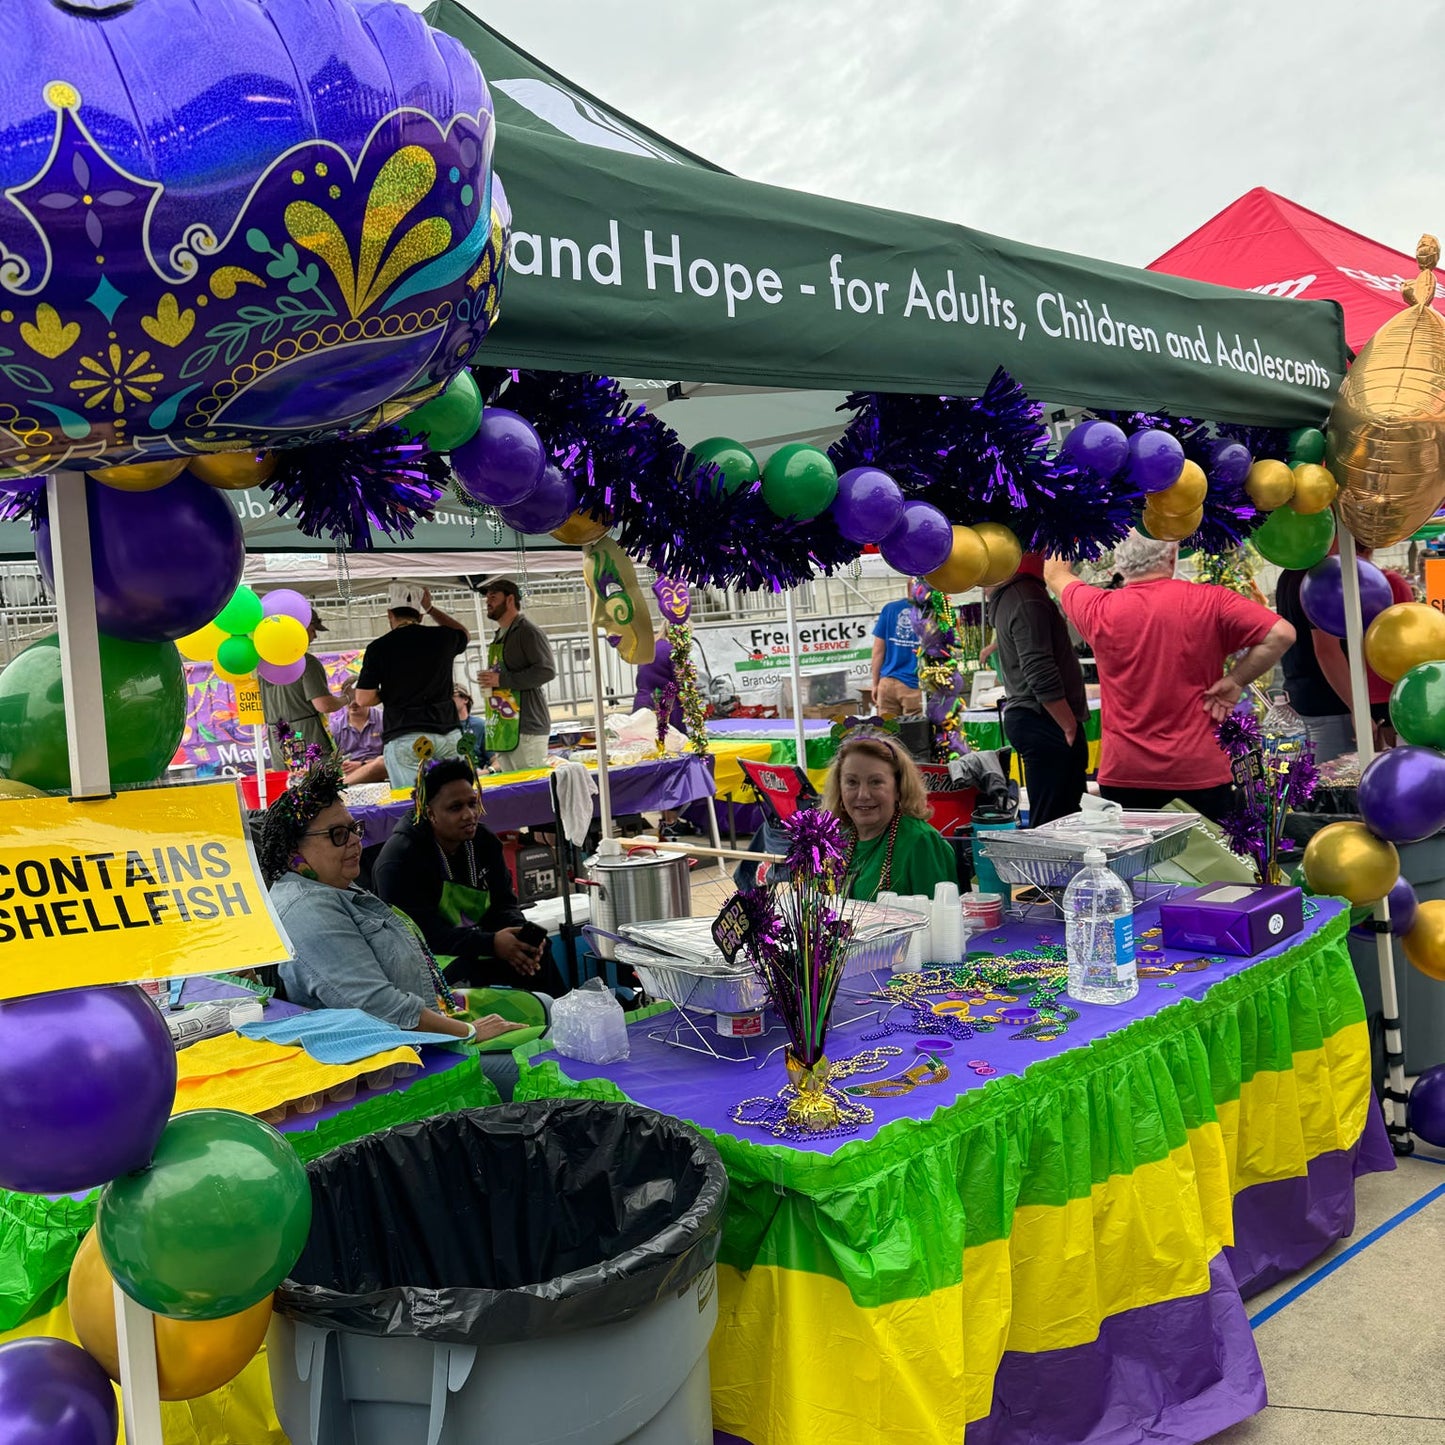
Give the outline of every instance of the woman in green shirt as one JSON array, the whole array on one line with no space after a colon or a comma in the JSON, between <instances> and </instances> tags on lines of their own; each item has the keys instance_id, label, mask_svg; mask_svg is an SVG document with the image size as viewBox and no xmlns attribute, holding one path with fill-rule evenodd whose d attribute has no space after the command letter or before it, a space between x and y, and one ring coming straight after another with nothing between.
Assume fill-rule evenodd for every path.
<instances>
[{"instance_id":1,"label":"woman in green shirt","mask_svg":"<svg viewBox=\"0 0 1445 1445\"><path fill-rule=\"evenodd\" d=\"M850 847L851 897L871 902L881 892L932 897L937 883L958 881L954 854L948 842L926 821L930 811L922 778L911 757L890 733L860 731L845 738L833 759L824 785L823 806L839 819Z\"/></svg>"}]
</instances>

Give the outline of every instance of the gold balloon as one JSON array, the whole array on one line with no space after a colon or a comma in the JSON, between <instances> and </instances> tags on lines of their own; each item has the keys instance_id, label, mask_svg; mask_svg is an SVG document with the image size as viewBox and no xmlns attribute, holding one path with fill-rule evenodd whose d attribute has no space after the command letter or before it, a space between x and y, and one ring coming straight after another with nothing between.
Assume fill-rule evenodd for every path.
<instances>
[{"instance_id":1,"label":"gold balloon","mask_svg":"<svg viewBox=\"0 0 1445 1445\"><path fill-rule=\"evenodd\" d=\"M1203 507L1198 507L1187 515L1181 516L1154 511L1150 505L1146 504L1143 515L1144 528L1150 536L1159 541L1183 541L1197 531L1203 521Z\"/></svg>"},{"instance_id":2,"label":"gold balloon","mask_svg":"<svg viewBox=\"0 0 1445 1445\"><path fill-rule=\"evenodd\" d=\"M553 538L567 545L583 546L600 538L608 531L610 523L597 517L590 512L576 511L563 524L550 533Z\"/></svg>"},{"instance_id":3,"label":"gold balloon","mask_svg":"<svg viewBox=\"0 0 1445 1445\"><path fill-rule=\"evenodd\" d=\"M1293 468L1294 482L1294 493L1288 505L1297 513L1307 515L1323 512L1332 504L1338 491L1338 487L1334 477L1327 468L1314 463L1301 463Z\"/></svg>"},{"instance_id":4,"label":"gold balloon","mask_svg":"<svg viewBox=\"0 0 1445 1445\"><path fill-rule=\"evenodd\" d=\"M1409 962L1428 977L1445 982L1445 900L1433 899L1420 902L1411 931L1401 939L1402 948Z\"/></svg>"},{"instance_id":5,"label":"gold balloon","mask_svg":"<svg viewBox=\"0 0 1445 1445\"><path fill-rule=\"evenodd\" d=\"M187 458L182 457L152 462L112 466L92 471L89 475L97 481L118 490L140 492L158 489L176 478L187 465Z\"/></svg>"},{"instance_id":6,"label":"gold balloon","mask_svg":"<svg viewBox=\"0 0 1445 1445\"><path fill-rule=\"evenodd\" d=\"M270 1295L239 1314L211 1321L182 1321L156 1316L154 1322L160 1397L164 1400L185 1400L208 1394L232 1380L254 1356L264 1340L273 1313ZM93 1227L84 1237L71 1268L67 1300L73 1328L81 1344L115 1382L121 1379L114 1310L113 1279L103 1261Z\"/></svg>"},{"instance_id":7,"label":"gold balloon","mask_svg":"<svg viewBox=\"0 0 1445 1445\"><path fill-rule=\"evenodd\" d=\"M1202 468L1194 461L1186 459L1178 480L1168 488L1149 495L1145 506L1159 515L1186 516L1202 508L1208 489L1207 478Z\"/></svg>"},{"instance_id":8,"label":"gold balloon","mask_svg":"<svg viewBox=\"0 0 1445 1445\"><path fill-rule=\"evenodd\" d=\"M1017 571L1022 559L1022 549L1018 539L1012 530L1003 524L985 522L974 525L973 530L987 549L988 562L987 569L975 585L988 587L998 585L1012 577Z\"/></svg>"},{"instance_id":9,"label":"gold balloon","mask_svg":"<svg viewBox=\"0 0 1445 1445\"><path fill-rule=\"evenodd\" d=\"M42 790L21 781L0 777L0 800L41 796L45 796Z\"/></svg>"},{"instance_id":10,"label":"gold balloon","mask_svg":"<svg viewBox=\"0 0 1445 1445\"><path fill-rule=\"evenodd\" d=\"M1338 510L1345 524L1362 544L1374 547L1388 546L1411 535L1445 499L1445 319L1431 307L1440 246L1433 236L1423 236L1415 254L1422 271L1416 281L1401 287L1408 307L1385 322L1368 341L1345 376L1329 417L1326 460L1341 488Z\"/></svg>"},{"instance_id":11,"label":"gold balloon","mask_svg":"<svg viewBox=\"0 0 1445 1445\"><path fill-rule=\"evenodd\" d=\"M1387 894L1399 877L1399 857L1394 845L1373 835L1362 822L1341 822L1328 825L1313 836L1306 847L1303 860L1304 874L1311 890L1316 893L1342 897L1357 906L1376 902Z\"/></svg>"},{"instance_id":12,"label":"gold balloon","mask_svg":"<svg viewBox=\"0 0 1445 1445\"><path fill-rule=\"evenodd\" d=\"M1365 633L1364 646L1367 663L1380 677L1391 683L1396 682L1415 666L1426 662L1445 661L1445 615L1424 603L1400 603L1387 608L1376 616Z\"/></svg>"},{"instance_id":13,"label":"gold balloon","mask_svg":"<svg viewBox=\"0 0 1445 1445\"><path fill-rule=\"evenodd\" d=\"M924 579L930 586L944 593L955 593L967 591L978 585L989 569L989 549L974 527L954 525L952 529L953 541L949 557L941 566Z\"/></svg>"},{"instance_id":14,"label":"gold balloon","mask_svg":"<svg viewBox=\"0 0 1445 1445\"><path fill-rule=\"evenodd\" d=\"M1262 511L1272 511L1289 502L1294 492L1295 478L1290 468L1282 461L1271 459L1262 459L1253 463L1246 479L1245 490L1256 507Z\"/></svg>"},{"instance_id":15,"label":"gold balloon","mask_svg":"<svg viewBox=\"0 0 1445 1445\"><path fill-rule=\"evenodd\" d=\"M242 490L264 484L275 471L280 459L275 452L258 452L246 451L220 453L191 457L188 462L189 470L201 480L214 487L225 490Z\"/></svg>"}]
</instances>

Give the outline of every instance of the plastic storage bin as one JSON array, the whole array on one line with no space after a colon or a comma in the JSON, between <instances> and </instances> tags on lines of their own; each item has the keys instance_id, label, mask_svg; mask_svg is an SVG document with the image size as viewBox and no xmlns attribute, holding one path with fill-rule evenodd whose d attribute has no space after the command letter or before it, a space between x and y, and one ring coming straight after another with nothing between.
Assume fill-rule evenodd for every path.
<instances>
[{"instance_id":1,"label":"plastic storage bin","mask_svg":"<svg viewBox=\"0 0 1445 1445\"><path fill-rule=\"evenodd\" d=\"M336 1150L309 1165L314 1212L307 1249L278 1293L268 1352L276 1413L294 1445L551 1445L712 1445L708 1344L716 1318L714 1269L728 1184L716 1150L686 1124L632 1105L551 1100L464 1111L396 1128Z\"/></svg>"}]
</instances>

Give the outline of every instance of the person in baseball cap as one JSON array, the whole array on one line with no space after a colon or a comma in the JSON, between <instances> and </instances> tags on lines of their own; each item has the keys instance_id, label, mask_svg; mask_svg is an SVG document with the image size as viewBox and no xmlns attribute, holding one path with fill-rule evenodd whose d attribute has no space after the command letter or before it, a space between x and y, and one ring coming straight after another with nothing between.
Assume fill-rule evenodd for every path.
<instances>
[{"instance_id":1,"label":"person in baseball cap","mask_svg":"<svg viewBox=\"0 0 1445 1445\"><path fill-rule=\"evenodd\" d=\"M453 698L454 660L464 652L470 637L465 625L433 605L428 589L418 582L396 581L389 586L387 596L388 633L373 640L365 651L354 694L359 707L383 705L383 752L389 785L394 790L412 786L423 757L455 757L461 733ZM437 627L422 626L423 615L432 618Z\"/></svg>"},{"instance_id":2,"label":"person in baseball cap","mask_svg":"<svg viewBox=\"0 0 1445 1445\"><path fill-rule=\"evenodd\" d=\"M520 610L520 589L512 576L498 575L487 579L481 586L489 619L499 627L488 649L488 667L477 675L478 684L491 690L493 707L499 702L510 712L505 721L497 721L496 736L503 737L508 722L516 732L515 743L494 742L494 769L507 772L539 768L546 763L550 733L550 712L543 688L557 675L554 655L544 631ZM493 735L492 717L488 718L488 734Z\"/></svg>"}]
</instances>

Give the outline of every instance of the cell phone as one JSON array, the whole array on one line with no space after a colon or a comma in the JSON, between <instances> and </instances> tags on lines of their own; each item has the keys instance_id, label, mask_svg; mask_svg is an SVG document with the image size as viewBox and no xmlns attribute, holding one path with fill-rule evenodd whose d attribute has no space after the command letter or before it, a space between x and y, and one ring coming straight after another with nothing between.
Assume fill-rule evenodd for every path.
<instances>
[{"instance_id":1,"label":"cell phone","mask_svg":"<svg viewBox=\"0 0 1445 1445\"><path fill-rule=\"evenodd\" d=\"M548 935L546 930L534 922L529 920L519 927L518 934L520 940L529 946L538 947L545 945Z\"/></svg>"}]
</instances>

